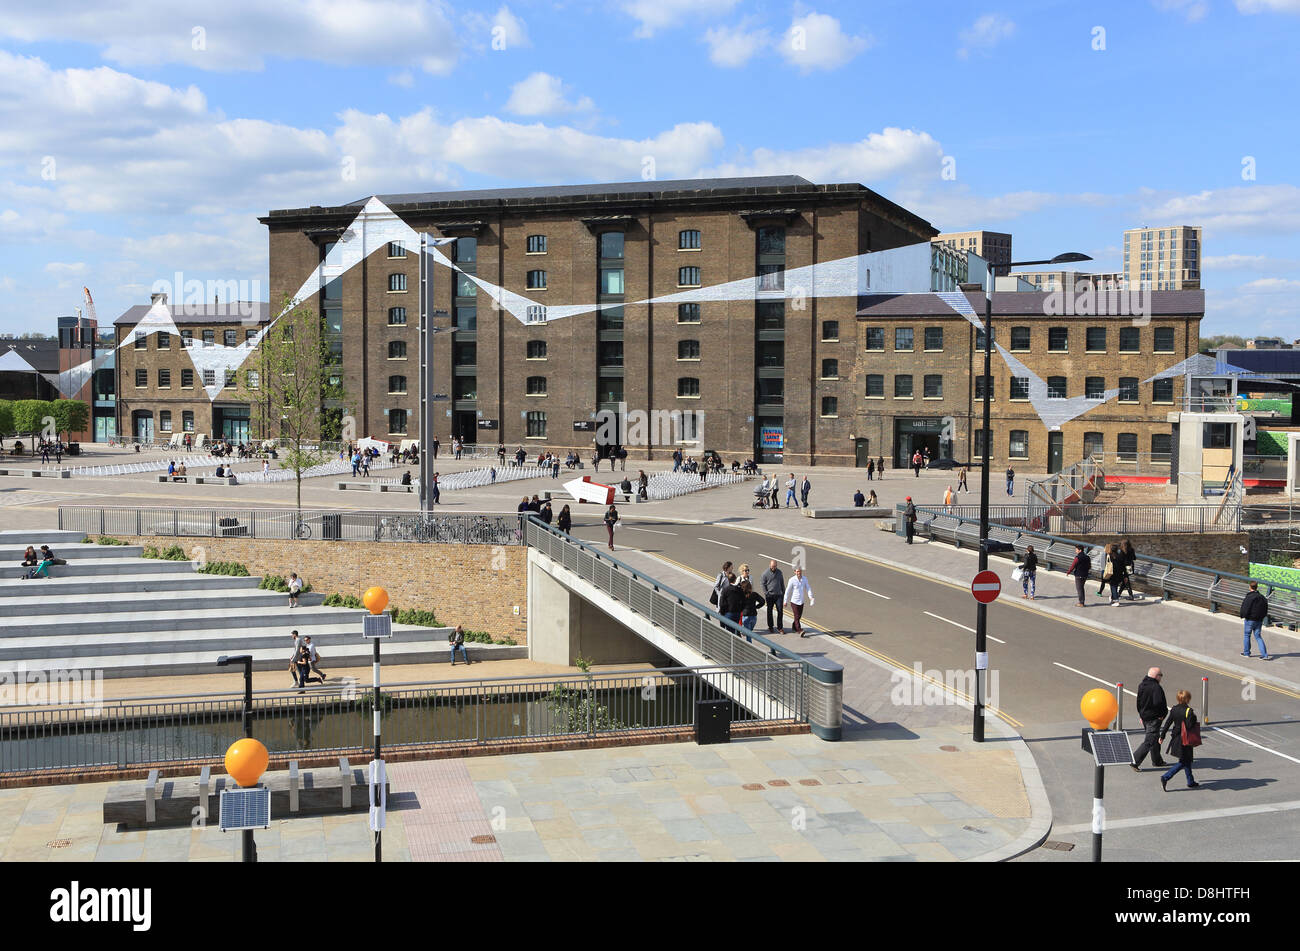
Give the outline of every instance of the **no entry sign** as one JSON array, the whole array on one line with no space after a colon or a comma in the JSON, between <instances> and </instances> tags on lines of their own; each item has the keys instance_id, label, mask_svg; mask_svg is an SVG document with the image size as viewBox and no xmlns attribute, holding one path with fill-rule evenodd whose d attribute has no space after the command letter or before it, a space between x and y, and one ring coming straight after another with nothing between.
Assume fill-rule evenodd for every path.
<instances>
[{"instance_id":1,"label":"no entry sign","mask_svg":"<svg viewBox=\"0 0 1300 951\"><path fill-rule=\"evenodd\" d=\"M971 590L974 597L980 603L987 604L991 603L997 599L1001 590L1001 582L999 576L994 571L987 570L976 573L971 585Z\"/></svg>"}]
</instances>

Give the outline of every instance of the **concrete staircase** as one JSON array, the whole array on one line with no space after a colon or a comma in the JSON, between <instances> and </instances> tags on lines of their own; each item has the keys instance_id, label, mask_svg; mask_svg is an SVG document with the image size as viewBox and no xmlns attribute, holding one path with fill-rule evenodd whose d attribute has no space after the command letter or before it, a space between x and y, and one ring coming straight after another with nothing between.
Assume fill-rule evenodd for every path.
<instances>
[{"instance_id":1,"label":"concrete staircase","mask_svg":"<svg viewBox=\"0 0 1300 951\"><path fill-rule=\"evenodd\" d=\"M322 594L302 595L300 608L289 609L286 594L258 589L260 579L195 573L193 563L143 559L141 547L82 544L80 532L38 531L0 532L0 670L103 670L103 677L174 676L216 672L215 658L223 654L252 654L256 670L285 670L285 687L291 686L287 669L293 629L312 637L327 675L340 668L370 665L373 645L360 636L362 611L321 606ZM447 661L449 629L394 624L393 637L382 645L385 664L409 664ZM51 579L23 580L22 553L26 545L48 544L68 565L50 567ZM490 651L493 659L526 655L526 648L470 646L472 655Z\"/></svg>"}]
</instances>

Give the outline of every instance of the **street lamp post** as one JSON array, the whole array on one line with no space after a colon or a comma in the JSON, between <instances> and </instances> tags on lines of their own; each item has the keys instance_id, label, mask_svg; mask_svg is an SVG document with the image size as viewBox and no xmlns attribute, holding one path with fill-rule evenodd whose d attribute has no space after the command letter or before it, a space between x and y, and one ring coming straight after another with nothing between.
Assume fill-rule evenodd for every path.
<instances>
[{"instance_id":1,"label":"street lamp post","mask_svg":"<svg viewBox=\"0 0 1300 951\"><path fill-rule=\"evenodd\" d=\"M989 549L988 539L989 529L991 434L991 396L990 392L993 327L992 299L995 280L995 266L990 263L986 272L985 295L983 364L984 395L982 413L982 450L980 512L980 543L978 555L978 570L982 572L988 569ZM987 671L987 605L981 601L977 606L976 631L976 677L973 722L973 738L975 742L984 742L984 713ZM1091 260L1090 256L1075 252L1067 252L1047 260L1016 262L997 266L1007 268L1033 265L1067 263Z\"/></svg>"},{"instance_id":2,"label":"street lamp post","mask_svg":"<svg viewBox=\"0 0 1300 951\"><path fill-rule=\"evenodd\" d=\"M434 437L433 416L433 395L430 391L432 380L433 342L434 335L447 330L433 326L434 316L447 316L447 312L430 309L431 285L431 263L428 256L428 235L422 233L420 237L419 280L419 458L419 506L422 513L431 513L433 502L431 487L435 461L430 451Z\"/></svg>"},{"instance_id":3,"label":"street lamp post","mask_svg":"<svg viewBox=\"0 0 1300 951\"><path fill-rule=\"evenodd\" d=\"M246 738L252 738L252 667L253 659L251 655L222 655L217 660L217 665L223 667L236 664L242 664L244 668L244 678L243 731ZM256 846L252 829L243 829L242 834L242 862L256 862Z\"/></svg>"}]
</instances>

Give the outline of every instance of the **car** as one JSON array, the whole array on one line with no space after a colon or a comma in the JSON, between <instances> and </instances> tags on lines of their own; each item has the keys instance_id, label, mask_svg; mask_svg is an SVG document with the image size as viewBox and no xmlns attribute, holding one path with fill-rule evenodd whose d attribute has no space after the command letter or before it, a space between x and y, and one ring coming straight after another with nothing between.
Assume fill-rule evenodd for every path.
<instances>
[{"instance_id":1,"label":"car","mask_svg":"<svg viewBox=\"0 0 1300 951\"><path fill-rule=\"evenodd\" d=\"M959 462L952 458L932 459L928 466L929 469L950 470L957 468L965 467L970 468L970 464Z\"/></svg>"}]
</instances>

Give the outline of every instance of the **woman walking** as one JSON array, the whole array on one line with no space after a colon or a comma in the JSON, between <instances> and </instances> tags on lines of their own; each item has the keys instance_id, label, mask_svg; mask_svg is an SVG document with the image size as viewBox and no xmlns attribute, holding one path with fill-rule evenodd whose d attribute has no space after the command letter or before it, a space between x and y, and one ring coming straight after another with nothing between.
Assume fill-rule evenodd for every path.
<instances>
[{"instance_id":1,"label":"woman walking","mask_svg":"<svg viewBox=\"0 0 1300 951\"><path fill-rule=\"evenodd\" d=\"M1125 538L1121 544L1123 564L1123 575L1120 587L1121 591L1127 589L1129 600L1136 600L1131 579L1136 560L1136 552L1130 540Z\"/></svg>"},{"instance_id":2,"label":"woman walking","mask_svg":"<svg viewBox=\"0 0 1300 951\"><path fill-rule=\"evenodd\" d=\"M1111 590L1111 606L1118 606L1118 587L1123 570L1122 557L1119 553L1119 547L1115 542L1106 546L1103 565L1101 586L1098 591L1099 596L1103 594L1105 587L1109 583Z\"/></svg>"},{"instance_id":3,"label":"woman walking","mask_svg":"<svg viewBox=\"0 0 1300 951\"><path fill-rule=\"evenodd\" d=\"M717 607L720 606L720 601L721 595L727 584L727 580L732 568L732 561L723 561L720 572L715 581L709 601L710 605Z\"/></svg>"},{"instance_id":4,"label":"woman walking","mask_svg":"<svg viewBox=\"0 0 1300 951\"><path fill-rule=\"evenodd\" d=\"M1179 690L1176 695L1176 705L1170 710L1161 730L1160 737L1161 742L1172 731L1168 752L1170 756L1177 757L1178 761L1161 776L1162 789L1167 790L1167 784L1180 770L1186 770L1189 788L1198 788L1200 784L1195 782L1192 771L1194 748L1201 743L1199 722L1190 705L1191 695L1188 690Z\"/></svg>"},{"instance_id":5,"label":"woman walking","mask_svg":"<svg viewBox=\"0 0 1300 951\"><path fill-rule=\"evenodd\" d=\"M614 535L615 527L619 520L619 515L615 506L612 503L605 514L604 519L608 534L608 544L609 550L614 551Z\"/></svg>"},{"instance_id":6,"label":"woman walking","mask_svg":"<svg viewBox=\"0 0 1300 951\"><path fill-rule=\"evenodd\" d=\"M567 534L571 532L572 521L570 507L566 504L562 509L557 519L557 526L559 530Z\"/></svg>"},{"instance_id":7,"label":"woman walking","mask_svg":"<svg viewBox=\"0 0 1300 951\"><path fill-rule=\"evenodd\" d=\"M1036 569L1038 560L1033 545L1028 545L1021 565L1022 581L1022 597L1032 600L1036 600Z\"/></svg>"}]
</instances>

